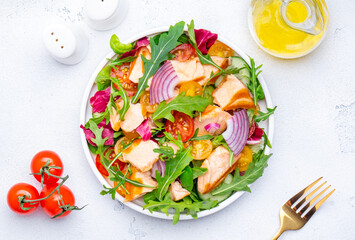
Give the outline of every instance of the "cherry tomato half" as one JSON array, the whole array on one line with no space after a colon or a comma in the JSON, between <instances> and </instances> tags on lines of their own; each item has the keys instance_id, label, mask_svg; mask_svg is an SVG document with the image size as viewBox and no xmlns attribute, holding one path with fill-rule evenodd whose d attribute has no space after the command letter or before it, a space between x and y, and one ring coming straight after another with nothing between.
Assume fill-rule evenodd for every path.
<instances>
[{"instance_id":1,"label":"cherry tomato half","mask_svg":"<svg viewBox=\"0 0 355 240\"><path fill-rule=\"evenodd\" d=\"M181 44L173 49L170 53L175 55L175 60L183 62L189 60L192 56L196 56L196 50L190 45L192 44Z\"/></svg>"},{"instance_id":2,"label":"cherry tomato half","mask_svg":"<svg viewBox=\"0 0 355 240\"><path fill-rule=\"evenodd\" d=\"M217 40L215 42L208 51L208 54L212 56L217 56L222 57L224 58L229 57L234 55L234 51L229 47L225 44Z\"/></svg>"},{"instance_id":3,"label":"cherry tomato half","mask_svg":"<svg viewBox=\"0 0 355 240\"><path fill-rule=\"evenodd\" d=\"M149 92L145 92L141 97L140 100L140 104L141 104L143 108L143 112L154 113L158 105L157 103L152 105L150 103L149 96Z\"/></svg>"},{"instance_id":4,"label":"cherry tomato half","mask_svg":"<svg viewBox=\"0 0 355 240\"><path fill-rule=\"evenodd\" d=\"M38 208L39 202L35 202L32 206L30 203L24 203L23 206L25 208L31 208L28 210L24 210L20 208L20 203L19 205L18 197L22 196L26 196L25 199L30 200L38 199L39 198L39 194L36 188L29 184L25 183L18 183L13 186L12 186L8 192L7 197L8 206L9 206L11 210L19 214L23 214L23 215L32 213L34 211Z\"/></svg>"},{"instance_id":5,"label":"cherry tomato half","mask_svg":"<svg viewBox=\"0 0 355 240\"><path fill-rule=\"evenodd\" d=\"M110 176L109 175L106 169L101 163L100 159L100 155L97 155L95 161L96 166L99 171L102 175L108 177L106 176ZM113 147L109 147L104 153L105 157L110 161L112 161L115 157L116 155ZM123 170L126 164L122 162L117 159L112 165L115 166L119 167L121 171Z\"/></svg>"},{"instance_id":6,"label":"cherry tomato half","mask_svg":"<svg viewBox=\"0 0 355 240\"><path fill-rule=\"evenodd\" d=\"M183 83L180 88L179 91L179 93L185 92L185 96L193 96L202 95L203 90L202 86L198 83L193 81L188 81L190 82Z\"/></svg>"},{"instance_id":7,"label":"cherry tomato half","mask_svg":"<svg viewBox=\"0 0 355 240\"><path fill-rule=\"evenodd\" d=\"M175 139L177 139L179 133L181 136L181 140L184 142L191 138L193 136L194 132L194 122L192 118L185 114L177 111L176 110L173 114L175 120L176 121L172 122L168 120L166 122L165 128L167 132L171 133Z\"/></svg>"},{"instance_id":8,"label":"cherry tomato half","mask_svg":"<svg viewBox=\"0 0 355 240\"><path fill-rule=\"evenodd\" d=\"M122 86L127 92L127 94L131 93L136 92L138 86L139 85L133 82L128 79L129 66L130 66L128 62L127 64L123 64L120 66L116 66L111 69L111 77L115 78L119 80ZM118 89L120 88L115 84L115 88Z\"/></svg>"},{"instance_id":9,"label":"cherry tomato half","mask_svg":"<svg viewBox=\"0 0 355 240\"><path fill-rule=\"evenodd\" d=\"M191 154L194 160L201 160L205 159L211 154L212 150L212 142L209 140L198 140L196 141L192 141L192 147Z\"/></svg>"},{"instance_id":10,"label":"cherry tomato half","mask_svg":"<svg viewBox=\"0 0 355 240\"><path fill-rule=\"evenodd\" d=\"M49 165L47 169L50 174L57 176L61 176L63 172L63 164L59 156L59 155L52 151L46 150L37 153L33 158L31 162L31 172L34 173L40 173L42 167L49 161ZM58 178L53 177L49 176L46 174L44 174L44 178L43 183L45 184L49 184L54 183L58 181ZM41 182L41 175L33 175L36 179L37 181ZM54 168L50 168L51 166L55 166L60 167L60 169Z\"/></svg>"},{"instance_id":11,"label":"cherry tomato half","mask_svg":"<svg viewBox=\"0 0 355 240\"><path fill-rule=\"evenodd\" d=\"M236 166L239 170L241 172L246 171L248 168L250 162L252 162L253 158L252 152L250 148L246 146L245 146L241 153L241 155L238 161Z\"/></svg>"},{"instance_id":12,"label":"cherry tomato half","mask_svg":"<svg viewBox=\"0 0 355 240\"><path fill-rule=\"evenodd\" d=\"M63 201L65 205L70 204L68 205L74 206L75 204L75 199L74 195L70 189L67 186L63 185L59 188L59 191L61 195L61 197L59 196L58 191L56 191L48 198L40 202L41 206L46 213L51 217L53 217L63 212L63 209L59 207L59 203L62 207ZM40 198L46 197L48 195L59 185L57 183L49 185L45 185L43 189L40 194ZM62 215L57 218L61 218L66 216L72 211L65 211Z\"/></svg>"}]
</instances>

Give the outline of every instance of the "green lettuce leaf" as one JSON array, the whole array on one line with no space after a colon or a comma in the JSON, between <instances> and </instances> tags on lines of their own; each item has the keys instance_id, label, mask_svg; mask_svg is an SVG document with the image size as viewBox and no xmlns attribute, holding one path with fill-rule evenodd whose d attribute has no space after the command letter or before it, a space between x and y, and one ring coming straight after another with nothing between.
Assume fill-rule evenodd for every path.
<instances>
[{"instance_id":1,"label":"green lettuce leaf","mask_svg":"<svg viewBox=\"0 0 355 240\"><path fill-rule=\"evenodd\" d=\"M99 72L95 80L96 85L97 83L98 89L99 91L103 90L110 86L110 75L112 67L110 66L106 66Z\"/></svg>"},{"instance_id":2,"label":"green lettuce leaf","mask_svg":"<svg viewBox=\"0 0 355 240\"><path fill-rule=\"evenodd\" d=\"M113 51L117 54L122 54L129 51L133 49L133 44L129 43L127 44L121 43L119 39L116 34L113 34L111 37L110 41L110 45Z\"/></svg>"},{"instance_id":3,"label":"green lettuce leaf","mask_svg":"<svg viewBox=\"0 0 355 240\"><path fill-rule=\"evenodd\" d=\"M143 55L142 58L144 65L144 74L139 80L138 85L137 92L132 99L132 103L136 103L144 91L144 89L148 87L148 79L154 75L159 68L162 62L169 59L169 52L173 49L180 44L178 40L181 35L182 35L184 30L185 22L181 21L174 25L175 26L170 26L169 31L165 34L161 34L158 39L154 38L150 40L151 52L151 59L147 60Z\"/></svg>"}]
</instances>

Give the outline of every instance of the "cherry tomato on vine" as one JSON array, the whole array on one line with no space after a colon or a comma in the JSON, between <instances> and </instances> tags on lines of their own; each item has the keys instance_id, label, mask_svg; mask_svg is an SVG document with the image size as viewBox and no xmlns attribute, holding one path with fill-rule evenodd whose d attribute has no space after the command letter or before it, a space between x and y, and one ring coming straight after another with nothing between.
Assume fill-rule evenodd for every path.
<instances>
[{"instance_id":1,"label":"cherry tomato on vine","mask_svg":"<svg viewBox=\"0 0 355 240\"><path fill-rule=\"evenodd\" d=\"M31 162L31 172L35 175L33 175L36 179L37 181L41 182L41 175L36 175L33 173L40 173L42 167L45 166L48 161L49 161L49 165L45 167L44 168L44 172L48 171L50 175L51 174L57 176L61 176L63 172L63 164L59 156L55 152L47 150L45 150L37 153L33 158ZM48 174L44 173L44 177L43 182L45 184L50 184L54 183L58 181L58 178L52 177L53 176L48 176ZM54 166L58 167L60 168L50 168Z\"/></svg>"},{"instance_id":2,"label":"cherry tomato on vine","mask_svg":"<svg viewBox=\"0 0 355 240\"><path fill-rule=\"evenodd\" d=\"M35 202L33 205L29 203L24 203L22 207L28 210L21 209L19 201L19 197L24 196L26 200L32 200L37 199L39 198L39 194L36 188L29 184L25 183L18 183L14 185L13 185L8 192L7 197L8 206L9 206L11 210L19 214L29 214L36 210L38 208L39 202Z\"/></svg>"},{"instance_id":3,"label":"cherry tomato on vine","mask_svg":"<svg viewBox=\"0 0 355 240\"><path fill-rule=\"evenodd\" d=\"M177 139L179 133L181 136L181 140L184 142L191 138L193 136L194 132L194 122L192 118L185 114L177 111L176 110L173 114L175 121L173 122L167 120L166 125L166 131L172 134L175 139Z\"/></svg>"},{"instance_id":4,"label":"cherry tomato on vine","mask_svg":"<svg viewBox=\"0 0 355 240\"><path fill-rule=\"evenodd\" d=\"M100 155L97 155L95 160L96 164L96 166L98 170L102 175L108 177L106 176L110 176L109 175L105 167L101 164ZM110 162L111 161L115 158L116 155L113 147L110 147L110 148L106 150L104 154ZM126 164L122 162L117 159L112 165L115 166L119 167L121 171L123 170Z\"/></svg>"},{"instance_id":5,"label":"cherry tomato on vine","mask_svg":"<svg viewBox=\"0 0 355 240\"><path fill-rule=\"evenodd\" d=\"M70 189L67 186L63 185L59 188L60 196L56 190L49 198L45 199L40 202L41 206L46 213L51 217L53 217L59 214L62 214L56 218L61 218L66 216L70 213L72 209L68 206L74 206L75 204L75 199L74 195ZM40 198L43 198L49 195L58 185L57 183L49 185L45 185L40 194ZM69 210L65 210L66 206ZM63 205L64 202L64 207Z\"/></svg>"},{"instance_id":6,"label":"cherry tomato on vine","mask_svg":"<svg viewBox=\"0 0 355 240\"><path fill-rule=\"evenodd\" d=\"M192 44L181 44L173 49L170 53L175 55L175 60L183 62L189 60L191 57L196 55L196 50L190 45Z\"/></svg>"}]
</instances>

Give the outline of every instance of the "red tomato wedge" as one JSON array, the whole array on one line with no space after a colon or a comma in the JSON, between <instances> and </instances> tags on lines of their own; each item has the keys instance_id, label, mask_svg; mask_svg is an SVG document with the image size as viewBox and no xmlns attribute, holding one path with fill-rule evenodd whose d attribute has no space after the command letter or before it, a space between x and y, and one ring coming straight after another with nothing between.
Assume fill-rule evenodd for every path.
<instances>
[{"instance_id":1,"label":"red tomato wedge","mask_svg":"<svg viewBox=\"0 0 355 240\"><path fill-rule=\"evenodd\" d=\"M171 133L175 139L177 139L179 134L181 135L181 139L184 143L185 142L193 136L194 132L194 122L192 118L185 114L177 111L176 110L173 114L175 121L173 122L167 120L165 127L167 132Z\"/></svg>"}]
</instances>

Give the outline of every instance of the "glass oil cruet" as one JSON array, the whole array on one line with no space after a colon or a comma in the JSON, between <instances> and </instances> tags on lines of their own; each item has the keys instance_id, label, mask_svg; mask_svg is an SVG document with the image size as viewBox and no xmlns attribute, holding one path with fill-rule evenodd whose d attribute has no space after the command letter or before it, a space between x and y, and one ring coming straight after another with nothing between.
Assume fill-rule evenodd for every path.
<instances>
[{"instance_id":1,"label":"glass oil cruet","mask_svg":"<svg viewBox=\"0 0 355 240\"><path fill-rule=\"evenodd\" d=\"M257 44L264 50L270 54L282 58L295 58L303 56L309 53L317 47L324 37L328 26L329 18L328 10L326 5L325 0L252 0L249 12L249 27L252 35Z\"/></svg>"}]
</instances>

